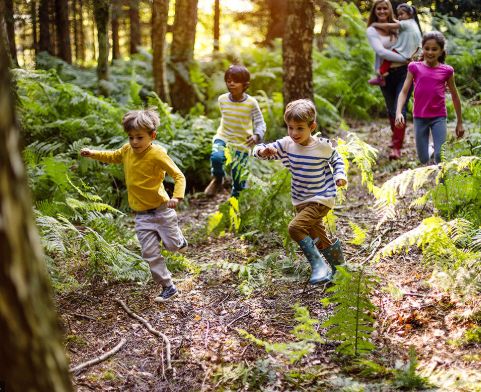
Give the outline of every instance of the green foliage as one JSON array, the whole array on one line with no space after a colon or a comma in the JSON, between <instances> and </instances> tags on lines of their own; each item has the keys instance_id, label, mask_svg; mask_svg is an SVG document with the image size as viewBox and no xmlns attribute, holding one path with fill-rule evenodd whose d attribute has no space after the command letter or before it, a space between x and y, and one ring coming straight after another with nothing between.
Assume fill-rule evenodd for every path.
<instances>
[{"instance_id":1,"label":"green foliage","mask_svg":"<svg viewBox=\"0 0 481 392\"><path fill-rule=\"evenodd\" d=\"M170 252L166 250L162 250L162 254L164 257L169 271L173 273L178 272L186 271L195 275L199 275L202 269L193 261L181 254Z\"/></svg>"},{"instance_id":2,"label":"green foliage","mask_svg":"<svg viewBox=\"0 0 481 392\"><path fill-rule=\"evenodd\" d=\"M291 364L300 360L305 356L313 352L315 348L315 343L324 343L314 326L318 324L318 320L310 318L309 312L306 308L297 304L294 305L295 315L295 319L298 323L292 331L293 336L298 340L294 342L271 343L258 338L244 330L240 329L238 331L242 337L249 340L262 347L269 353L275 353L280 354L286 358Z\"/></svg>"},{"instance_id":3,"label":"green foliage","mask_svg":"<svg viewBox=\"0 0 481 392\"><path fill-rule=\"evenodd\" d=\"M414 346L410 346L409 351L409 361L405 367L405 368L395 371L395 375L394 386L399 389L406 390L420 390L430 388L432 385L428 382L427 378L421 376L417 374L418 363Z\"/></svg>"},{"instance_id":4,"label":"green foliage","mask_svg":"<svg viewBox=\"0 0 481 392\"><path fill-rule=\"evenodd\" d=\"M333 281L334 285L326 290L330 296L321 301L324 305L334 304L334 311L331 317L321 325L324 328L330 328L326 335L333 340L340 341L340 345L335 349L339 353L350 356L357 356L365 354L371 351L375 348L370 339L371 332L374 330L373 325L374 321L373 314L375 307L370 301L369 296L375 283L374 277L370 275L363 269L350 272L345 267L338 267Z\"/></svg>"},{"instance_id":5,"label":"green foliage","mask_svg":"<svg viewBox=\"0 0 481 392\"><path fill-rule=\"evenodd\" d=\"M225 365L219 369L220 370L213 375L216 381L216 386L221 385L225 387L224 391L238 391L243 388L246 390L263 390L263 387L276 383L277 377L276 368L270 359L260 359L255 362L254 366L249 366L243 362L232 365Z\"/></svg>"},{"instance_id":6,"label":"green foliage","mask_svg":"<svg viewBox=\"0 0 481 392\"><path fill-rule=\"evenodd\" d=\"M349 225L353 231L354 237L348 242L354 245L361 245L365 242L367 233L364 229L363 229L358 225L353 222L349 221Z\"/></svg>"}]
</instances>

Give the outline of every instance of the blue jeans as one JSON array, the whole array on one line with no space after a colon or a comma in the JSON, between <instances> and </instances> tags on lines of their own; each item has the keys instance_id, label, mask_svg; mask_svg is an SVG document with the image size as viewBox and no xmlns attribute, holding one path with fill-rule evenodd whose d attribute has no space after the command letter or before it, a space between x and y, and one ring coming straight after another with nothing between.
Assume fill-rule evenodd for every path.
<instances>
[{"instance_id":1,"label":"blue jeans","mask_svg":"<svg viewBox=\"0 0 481 392\"><path fill-rule=\"evenodd\" d=\"M397 101L407 75L407 65L390 69L389 72L385 79L385 86L381 87L382 94L383 94L386 106L387 112L389 117L394 118L396 117L396 113ZM406 118L407 106L413 89L412 85L407 96L405 104L402 109L402 113L405 119Z\"/></svg>"},{"instance_id":2,"label":"blue jeans","mask_svg":"<svg viewBox=\"0 0 481 392\"><path fill-rule=\"evenodd\" d=\"M231 192L232 196L238 197L241 191L246 188L246 178L249 172L248 163L248 153L235 150L232 159L231 168L233 185ZM226 160L225 153L226 143L219 139L215 139L213 143L211 158L211 167L212 175L216 177L225 177L224 164Z\"/></svg>"},{"instance_id":3,"label":"blue jeans","mask_svg":"<svg viewBox=\"0 0 481 392\"><path fill-rule=\"evenodd\" d=\"M429 151L429 135L431 130L434 147L434 159L436 163L441 162L441 149L446 140L447 130L447 121L445 117L421 118L415 117L414 120L414 126L416 146L418 157L421 163L425 164L430 160Z\"/></svg>"}]
</instances>

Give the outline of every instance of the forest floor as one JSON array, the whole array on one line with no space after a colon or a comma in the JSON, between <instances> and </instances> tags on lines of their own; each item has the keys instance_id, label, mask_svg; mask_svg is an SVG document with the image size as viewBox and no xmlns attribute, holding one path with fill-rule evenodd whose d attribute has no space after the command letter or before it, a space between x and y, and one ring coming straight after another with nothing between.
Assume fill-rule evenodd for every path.
<instances>
[{"instance_id":1,"label":"forest floor","mask_svg":"<svg viewBox=\"0 0 481 392\"><path fill-rule=\"evenodd\" d=\"M314 352L295 365L277 366L282 360L239 335L238 328L244 329L258 338L272 342L292 342L291 331L295 325L293 305L297 303L309 309L311 317L320 320L317 329L333 309L323 307L320 301L326 295L323 289L306 286L308 274L302 271L299 279L267 278L265 284L247 296L240 292L238 274L215 266L218 261L245 263L260 259L277 251L281 258L284 250L274 243L252 243L230 234L221 237L205 236L206 220L229 195L225 193L211 200L198 195L191 196L187 208L179 212L180 222L190 243L186 257L202 268L200 274L174 273L174 279L181 294L167 304L157 304L153 300L160 290L152 282L147 284L95 282L67 294L57 294L56 301L66 337L66 348L72 367L110 351L124 337L126 342L119 352L104 361L74 374L73 381L77 391L183 391L262 390L262 385L270 385L268 390L323 391L390 391L396 388L384 379L368 380L353 376L353 371L346 372L345 364L335 352L335 343L318 344ZM375 359L392 368L408 361L408 346L415 346L421 374L429 377L439 391L481 391L481 351L479 346L460 346L453 343L470 326L466 316L476 308L479 312L481 301L479 297L466 301L429 283L434 269L423 263L419 251L411 252L382 259L372 267L381 280L371 300L377 308L374 341L376 346ZM339 237L344 241L346 259L356 261L369 260L369 256L400 234L418 225L421 221L420 212L402 208L396 220L387 223L378 231L374 231L378 218L372 209L373 198L361 184L360 177L354 174L350 179L346 203L336 211ZM399 172L416 165L412 131L408 132L406 145L401 161L392 162L387 161L389 132L384 123L354 124L352 131L380 150L374 183L380 184ZM140 321L129 316L116 300L123 300L132 311L150 323L152 328L165 334L170 341L173 372L166 371L162 339L150 332ZM352 236L348 223L349 219L369 229L368 247L357 247L346 243ZM318 329L322 337L326 330ZM299 254L299 265L304 262Z\"/></svg>"}]
</instances>

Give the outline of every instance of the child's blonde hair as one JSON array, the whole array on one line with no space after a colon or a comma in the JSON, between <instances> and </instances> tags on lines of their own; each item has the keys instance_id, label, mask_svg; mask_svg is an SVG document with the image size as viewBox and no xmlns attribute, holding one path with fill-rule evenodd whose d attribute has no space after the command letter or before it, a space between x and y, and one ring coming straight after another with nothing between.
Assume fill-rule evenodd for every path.
<instances>
[{"instance_id":1,"label":"child's blonde hair","mask_svg":"<svg viewBox=\"0 0 481 392\"><path fill-rule=\"evenodd\" d=\"M155 108L148 108L150 109L138 110L132 110L126 113L123 118L122 122L125 132L128 132L134 130L144 129L148 130L152 132L156 131L160 124L160 118Z\"/></svg>"},{"instance_id":2,"label":"child's blonde hair","mask_svg":"<svg viewBox=\"0 0 481 392\"><path fill-rule=\"evenodd\" d=\"M316 118L316 109L313 102L307 99L300 99L291 102L287 104L284 115L284 121L306 122L310 126L315 122Z\"/></svg>"}]
</instances>

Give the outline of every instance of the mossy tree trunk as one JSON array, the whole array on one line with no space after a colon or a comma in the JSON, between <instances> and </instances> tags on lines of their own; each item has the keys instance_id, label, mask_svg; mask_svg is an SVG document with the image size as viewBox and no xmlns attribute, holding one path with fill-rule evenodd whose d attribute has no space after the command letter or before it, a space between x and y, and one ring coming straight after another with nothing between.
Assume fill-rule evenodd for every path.
<instances>
[{"instance_id":1,"label":"mossy tree trunk","mask_svg":"<svg viewBox=\"0 0 481 392\"><path fill-rule=\"evenodd\" d=\"M130 4L129 10L130 24L130 54L138 53L138 48L141 44L140 20L139 13L139 0L130 0L129 4Z\"/></svg>"},{"instance_id":2,"label":"mossy tree trunk","mask_svg":"<svg viewBox=\"0 0 481 392\"><path fill-rule=\"evenodd\" d=\"M170 95L173 108L182 114L187 114L191 108L195 105L198 100L198 93L190 78L190 69L193 59L196 29L197 19L197 0L176 0L175 11L175 16L173 30L173 39L171 47L171 63L175 76L174 83L170 85Z\"/></svg>"},{"instance_id":3,"label":"mossy tree trunk","mask_svg":"<svg viewBox=\"0 0 481 392\"><path fill-rule=\"evenodd\" d=\"M99 92L105 96L109 96L109 91L101 81L109 79L108 56L109 52L108 37L108 31L110 12L110 0L94 0L94 16L97 27L98 41L98 51L97 74L99 85Z\"/></svg>"},{"instance_id":4,"label":"mossy tree trunk","mask_svg":"<svg viewBox=\"0 0 481 392\"><path fill-rule=\"evenodd\" d=\"M284 105L294 100L304 98L313 100L312 49L313 45L314 23L314 4L313 0L289 0L287 7L287 17L283 40L283 91Z\"/></svg>"},{"instance_id":5,"label":"mossy tree trunk","mask_svg":"<svg viewBox=\"0 0 481 392\"><path fill-rule=\"evenodd\" d=\"M153 0L152 9L152 36L153 60L154 90L163 102L166 102L170 104L168 89L168 85L166 79L165 54L166 50L166 36L168 24L168 20L169 0Z\"/></svg>"},{"instance_id":6,"label":"mossy tree trunk","mask_svg":"<svg viewBox=\"0 0 481 392\"><path fill-rule=\"evenodd\" d=\"M71 50L70 29L69 18L68 5L68 1L64 0L55 0L55 12L56 28L57 38L58 52L58 56L66 62L70 64L72 63L72 54Z\"/></svg>"},{"instance_id":7,"label":"mossy tree trunk","mask_svg":"<svg viewBox=\"0 0 481 392\"><path fill-rule=\"evenodd\" d=\"M72 391L64 349L51 297L51 292L39 238L32 214L32 201L28 190L26 174L20 150L19 131L16 125L14 106L8 69L6 47L0 42L0 245L0 334L1 338L0 351L0 379L5 385L5 390L11 392L37 391L42 392L55 392Z\"/></svg>"},{"instance_id":8,"label":"mossy tree trunk","mask_svg":"<svg viewBox=\"0 0 481 392\"><path fill-rule=\"evenodd\" d=\"M122 7L121 0L112 0L112 13L111 18L112 40L112 60L120 59L121 55L120 56L119 33L119 20L121 16L122 11Z\"/></svg>"}]
</instances>

